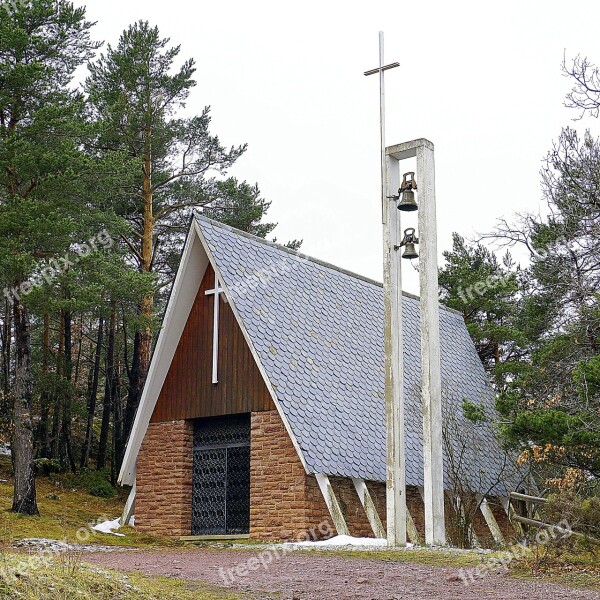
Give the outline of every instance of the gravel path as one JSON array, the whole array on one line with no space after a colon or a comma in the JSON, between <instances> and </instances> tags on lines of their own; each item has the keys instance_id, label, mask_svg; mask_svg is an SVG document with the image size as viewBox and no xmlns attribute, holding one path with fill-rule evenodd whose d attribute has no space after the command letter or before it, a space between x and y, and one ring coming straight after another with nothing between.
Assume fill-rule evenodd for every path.
<instances>
[{"instance_id":1,"label":"gravel path","mask_svg":"<svg viewBox=\"0 0 600 600\"><path fill-rule=\"evenodd\" d=\"M302 552L295 552L277 555L245 550L217 550L200 548L182 551L139 551L114 554L90 554L85 557L86 562L127 571L137 571L149 575L163 575L189 580L195 580L242 592L248 592L261 599L280 598L284 600L396 600L400 599L421 600L479 600L483 599L504 600L600 600L600 594L594 591L571 588L534 581L524 581L493 573L466 586L459 577L457 569L417 564L358 559Z\"/></svg>"}]
</instances>

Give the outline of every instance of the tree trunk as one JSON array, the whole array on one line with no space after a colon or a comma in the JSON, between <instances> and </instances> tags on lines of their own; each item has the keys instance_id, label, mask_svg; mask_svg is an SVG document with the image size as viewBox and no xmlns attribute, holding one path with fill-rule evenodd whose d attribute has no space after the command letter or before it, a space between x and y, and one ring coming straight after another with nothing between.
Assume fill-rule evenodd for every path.
<instances>
[{"instance_id":1,"label":"tree trunk","mask_svg":"<svg viewBox=\"0 0 600 600\"><path fill-rule=\"evenodd\" d=\"M113 385L114 389L112 397L113 401L113 432L114 474L116 475L120 470L124 455L126 441L123 435L123 403L119 392L120 386L118 362L120 356L116 355L117 364L115 364Z\"/></svg>"},{"instance_id":2,"label":"tree trunk","mask_svg":"<svg viewBox=\"0 0 600 600\"><path fill-rule=\"evenodd\" d=\"M13 408L12 397L10 393L11 375L11 350L13 342L12 339L12 308L7 299L4 303L4 313L0 330L1 359L2 361L0 379L1 379L0 394L0 423L6 419L7 423L2 423L2 425L9 425L10 416Z\"/></svg>"},{"instance_id":3,"label":"tree trunk","mask_svg":"<svg viewBox=\"0 0 600 600\"><path fill-rule=\"evenodd\" d=\"M77 351L76 353L77 357L75 361L74 371L73 378L73 382L74 388L77 388L79 381L81 363L81 359L83 347L83 342L84 320L81 316L79 324L76 328L77 340L75 344Z\"/></svg>"},{"instance_id":4,"label":"tree trunk","mask_svg":"<svg viewBox=\"0 0 600 600\"><path fill-rule=\"evenodd\" d=\"M33 459L33 436L32 413L33 377L31 369L31 351L30 324L27 310L20 300L15 300L13 308L16 356L16 367L14 387L14 405L12 451L15 475L12 511L26 515L39 515L36 500L36 492Z\"/></svg>"},{"instance_id":5,"label":"tree trunk","mask_svg":"<svg viewBox=\"0 0 600 600\"><path fill-rule=\"evenodd\" d=\"M96 407L101 357L104 333L104 318L100 317L98 323L98 331L93 370L87 405L87 421L85 438L81 460L81 467L83 468L88 466L89 459L93 436L93 425Z\"/></svg>"},{"instance_id":6,"label":"tree trunk","mask_svg":"<svg viewBox=\"0 0 600 600\"><path fill-rule=\"evenodd\" d=\"M12 327L12 312L10 304L7 299L4 303L4 316L2 330L0 333L2 344L2 389L5 399L9 396L10 388L10 377L11 357L12 335L11 337Z\"/></svg>"},{"instance_id":7,"label":"tree trunk","mask_svg":"<svg viewBox=\"0 0 600 600\"><path fill-rule=\"evenodd\" d=\"M55 388L54 395L54 404L52 426L52 457L58 459L62 462L62 458L60 454L61 446L61 431L60 429L63 397L59 391ZM59 316L59 326L58 349L56 364L56 372L57 378L63 377L64 371L64 322L62 309Z\"/></svg>"},{"instance_id":8,"label":"tree trunk","mask_svg":"<svg viewBox=\"0 0 600 600\"><path fill-rule=\"evenodd\" d=\"M73 396L72 389L72 375L73 369L72 350L73 346L72 341L72 320L70 311L63 311L64 327L64 351L65 349L64 377L66 381L66 390L63 401L63 406L61 422L61 436L64 447L64 454L67 459L72 472L76 472L76 464L73 455L71 433L71 421Z\"/></svg>"},{"instance_id":9,"label":"tree trunk","mask_svg":"<svg viewBox=\"0 0 600 600\"><path fill-rule=\"evenodd\" d=\"M154 300L154 293L150 292L141 300L140 313L146 324L141 332L136 332L134 347L133 363L130 375L128 398L125 412L124 435L127 439L131 431L146 379L151 357L152 333L150 322L153 316ZM146 148L144 160L144 173L143 190L144 206L143 225L141 245L141 261L140 268L142 272L147 273L152 272L154 226L155 222L153 211L152 162L151 130L147 129L145 133L146 137Z\"/></svg>"},{"instance_id":10,"label":"tree trunk","mask_svg":"<svg viewBox=\"0 0 600 600\"><path fill-rule=\"evenodd\" d=\"M111 411L113 395L115 391L114 386L115 377L114 370L115 339L116 335L116 301L111 301L111 311L108 334L108 339L105 363L105 388L103 405L102 420L96 469L100 471L104 469L106 465L106 457L107 453Z\"/></svg>"},{"instance_id":11,"label":"tree trunk","mask_svg":"<svg viewBox=\"0 0 600 600\"><path fill-rule=\"evenodd\" d=\"M41 416L38 429L39 451L40 456L46 458L51 458L51 451L49 435L50 404L51 398L48 389L49 361L50 351L50 339L49 314L45 312L43 318L42 366L42 372L43 388L40 397L40 402Z\"/></svg>"},{"instance_id":12,"label":"tree trunk","mask_svg":"<svg viewBox=\"0 0 600 600\"><path fill-rule=\"evenodd\" d=\"M132 364L129 373L129 382L128 393L125 411L124 434L128 436L132 427L136 409L139 404L138 395L140 376L140 355L141 333L136 331L134 335L132 358Z\"/></svg>"}]
</instances>

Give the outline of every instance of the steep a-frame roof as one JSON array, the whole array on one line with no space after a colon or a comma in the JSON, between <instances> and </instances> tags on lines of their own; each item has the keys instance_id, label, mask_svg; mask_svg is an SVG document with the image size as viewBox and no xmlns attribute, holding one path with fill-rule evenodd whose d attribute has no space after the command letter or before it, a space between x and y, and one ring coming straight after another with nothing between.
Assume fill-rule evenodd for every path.
<instances>
[{"instance_id":1,"label":"steep a-frame roof","mask_svg":"<svg viewBox=\"0 0 600 600\"><path fill-rule=\"evenodd\" d=\"M381 284L356 275L197 215L191 234L196 231L222 285L307 472L385 481L384 355L383 344L383 290ZM490 420L495 417L493 406L494 395L460 314L442 307L440 314L442 388L445 430L445 487L452 488L451 473L459 476L472 491L505 495L519 486L520 478L513 465L506 461ZM407 294L403 302L407 485L423 486L422 419L420 392L419 300ZM131 483L137 451L134 430L121 474L122 483ZM476 424L462 416L464 399L482 406L489 420ZM134 428L147 429L139 413L151 413L150 406L140 407ZM141 403L152 403L152 396L146 389ZM152 363L160 361L160 340ZM193 274L181 274L180 286Z\"/></svg>"}]
</instances>

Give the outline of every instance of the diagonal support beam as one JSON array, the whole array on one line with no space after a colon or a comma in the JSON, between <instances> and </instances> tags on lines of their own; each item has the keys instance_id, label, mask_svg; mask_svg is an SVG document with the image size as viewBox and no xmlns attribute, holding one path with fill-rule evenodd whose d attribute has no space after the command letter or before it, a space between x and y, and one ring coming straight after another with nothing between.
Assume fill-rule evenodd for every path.
<instances>
[{"instance_id":1,"label":"diagonal support beam","mask_svg":"<svg viewBox=\"0 0 600 600\"><path fill-rule=\"evenodd\" d=\"M416 527L415 523L409 510L407 505L406 512L406 524L407 532L410 542L416 545L421 545L421 538Z\"/></svg>"},{"instance_id":2,"label":"diagonal support beam","mask_svg":"<svg viewBox=\"0 0 600 600\"><path fill-rule=\"evenodd\" d=\"M120 521L122 526L128 525L130 520L134 513L135 500L136 490L136 482L134 482L124 508Z\"/></svg>"},{"instance_id":3,"label":"diagonal support beam","mask_svg":"<svg viewBox=\"0 0 600 600\"><path fill-rule=\"evenodd\" d=\"M339 503L336 497L328 477L326 474L318 473L315 476L320 489L325 501L338 535L350 535L348 527L344 517Z\"/></svg>"},{"instance_id":4,"label":"diagonal support beam","mask_svg":"<svg viewBox=\"0 0 600 600\"><path fill-rule=\"evenodd\" d=\"M352 478L353 482L358 495L360 499L368 519L375 537L380 538L386 538L386 530L383 526L365 481L359 478ZM415 545L419 545L421 541L419 534L413 519L407 507L406 508L406 530L410 541Z\"/></svg>"},{"instance_id":5,"label":"diagonal support beam","mask_svg":"<svg viewBox=\"0 0 600 600\"><path fill-rule=\"evenodd\" d=\"M386 531L378 514L371 495L364 480L359 478L352 478L353 483L359 498L364 509L372 530L375 537L385 539L386 537Z\"/></svg>"},{"instance_id":6,"label":"diagonal support beam","mask_svg":"<svg viewBox=\"0 0 600 600\"><path fill-rule=\"evenodd\" d=\"M469 534L471 537L472 542L474 548L481 549L482 547L481 543L476 533L472 524L469 524Z\"/></svg>"},{"instance_id":7,"label":"diagonal support beam","mask_svg":"<svg viewBox=\"0 0 600 600\"><path fill-rule=\"evenodd\" d=\"M505 545L505 541L500 527L485 497L480 500L480 509L483 516L495 542L501 546Z\"/></svg>"}]
</instances>

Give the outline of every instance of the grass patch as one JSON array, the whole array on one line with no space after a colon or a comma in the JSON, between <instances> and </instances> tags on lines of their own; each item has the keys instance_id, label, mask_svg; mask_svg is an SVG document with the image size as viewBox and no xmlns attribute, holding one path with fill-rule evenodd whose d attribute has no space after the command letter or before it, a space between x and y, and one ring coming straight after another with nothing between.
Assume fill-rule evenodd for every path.
<instances>
[{"instance_id":1,"label":"grass patch","mask_svg":"<svg viewBox=\"0 0 600 600\"><path fill-rule=\"evenodd\" d=\"M117 497L105 498L93 496L83 489L65 487L60 476L55 474L45 477L37 477L36 482L37 498L40 517L32 517L20 515L11 512L13 489L13 481L8 475L11 460L3 457L0 463L0 476L5 482L0 482L0 541L7 545L24 538L45 538L94 544L135 547L160 546L172 546L178 543L173 541L138 533L132 527L125 527L120 530L127 536L121 537L92 532L88 525L97 523L99 518L104 517L114 519L121 514L126 498L126 492L122 489ZM88 540L78 539L77 532L82 527L86 527L89 535Z\"/></svg>"},{"instance_id":2,"label":"grass patch","mask_svg":"<svg viewBox=\"0 0 600 600\"><path fill-rule=\"evenodd\" d=\"M465 567L476 566L495 554L491 553L481 553L455 549L442 550L421 548L412 548L404 550L392 550L376 549L372 550L358 549L346 549L305 548L291 550L295 553L308 554L316 557L325 555L346 558L368 560L377 560L387 562L408 562L443 567ZM219 541L205 541L185 542L183 550L187 550L191 548L228 551L261 551L270 547L269 543L260 540L246 539L233 542Z\"/></svg>"},{"instance_id":3,"label":"grass patch","mask_svg":"<svg viewBox=\"0 0 600 600\"><path fill-rule=\"evenodd\" d=\"M374 551L364 550L338 550L334 551L324 550L307 550L319 555L324 554L367 560L378 560L386 562L408 562L443 567L465 567L476 566L492 555L454 550L406 549L408 550L378 550Z\"/></svg>"},{"instance_id":4,"label":"grass patch","mask_svg":"<svg viewBox=\"0 0 600 600\"><path fill-rule=\"evenodd\" d=\"M600 564L598 551L576 549L568 547L564 548L541 547L530 556L514 563L512 574L516 577L528 579L537 579L600 591Z\"/></svg>"},{"instance_id":5,"label":"grass patch","mask_svg":"<svg viewBox=\"0 0 600 600\"><path fill-rule=\"evenodd\" d=\"M557 573L550 573L546 572L540 573L532 572L531 569L518 566L510 571L510 575L519 579L530 580L536 580L579 588L595 590L600 592L600 575L588 572L578 567L571 571L567 571L563 568L559 569Z\"/></svg>"},{"instance_id":6,"label":"grass patch","mask_svg":"<svg viewBox=\"0 0 600 600\"><path fill-rule=\"evenodd\" d=\"M19 555L11 553L3 553L0 557L0 599L47 600L59 600L75 598L94 600L230 600L241 598L239 595L202 585L163 577L147 577L137 574L124 574L120 572L85 564L72 555L63 554L46 559L37 555Z\"/></svg>"}]
</instances>

